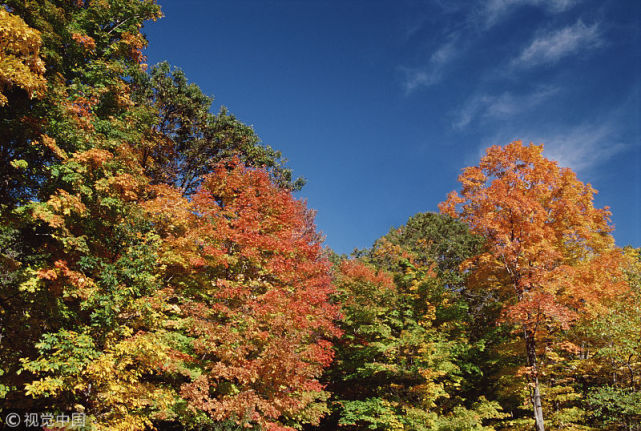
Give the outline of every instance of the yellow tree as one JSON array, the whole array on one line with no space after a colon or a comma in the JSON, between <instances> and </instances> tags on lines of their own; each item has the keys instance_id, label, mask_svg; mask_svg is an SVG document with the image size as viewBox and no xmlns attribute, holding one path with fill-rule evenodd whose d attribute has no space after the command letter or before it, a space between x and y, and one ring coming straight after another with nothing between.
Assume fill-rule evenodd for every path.
<instances>
[{"instance_id":1,"label":"yellow tree","mask_svg":"<svg viewBox=\"0 0 641 431\"><path fill-rule=\"evenodd\" d=\"M593 204L595 191L590 185L580 182L573 171L545 158L542 145L523 145L521 141L515 141L504 147L496 146L489 148L478 166L465 168L459 180L462 184L461 194L451 191L447 200L439 205L440 211L468 222L473 232L484 236L487 242L484 251L469 261L471 273L470 288L492 289L496 297L504 301L503 314L505 321L513 324L524 341L531 399L537 431L545 430L539 385L538 340L547 332L567 328L581 315L600 312L605 300L627 288L619 271L621 254L614 246L608 208L596 209Z\"/></svg>"},{"instance_id":2,"label":"yellow tree","mask_svg":"<svg viewBox=\"0 0 641 431\"><path fill-rule=\"evenodd\" d=\"M26 24L21 18L8 12L4 7L0 7L0 106L4 106L8 100L3 92L8 88L15 86L19 87L28 92L30 96L41 95L46 85L46 79L41 75L45 72L44 65L39 56L41 45L40 33Z\"/></svg>"}]
</instances>

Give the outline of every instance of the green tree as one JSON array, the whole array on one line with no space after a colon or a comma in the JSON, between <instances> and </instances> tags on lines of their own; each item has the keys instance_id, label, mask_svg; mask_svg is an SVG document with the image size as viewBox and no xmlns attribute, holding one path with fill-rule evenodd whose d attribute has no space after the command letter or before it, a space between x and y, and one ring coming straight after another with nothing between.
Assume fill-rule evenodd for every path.
<instances>
[{"instance_id":1,"label":"green tree","mask_svg":"<svg viewBox=\"0 0 641 431\"><path fill-rule=\"evenodd\" d=\"M191 195L197 188L203 176L211 172L216 161L236 155L248 166L265 167L269 169L277 182L284 187L296 190L301 188L304 182L301 178L293 180L291 170L285 167L280 153L267 146L259 145L259 140L252 128L240 122L223 107L215 116L210 112L213 99L203 94L197 85L188 82L184 73L179 69L172 70L167 62L163 62L151 68L149 73L136 73L132 85L135 104L151 107L149 135L138 149L143 167L153 183L172 184Z\"/></svg>"},{"instance_id":2,"label":"green tree","mask_svg":"<svg viewBox=\"0 0 641 431\"><path fill-rule=\"evenodd\" d=\"M376 241L373 249L360 252L360 259L341 261L335 268L335 282L338 293L337 300L343 306L343 317L339 323L345 335L336 343L336 359L327 376L332 397L333 414L325 421L323 429L334 429L338 426L348 429L397 430L482 429L487 420L502 418L499 405L484 398L466 399L460 394L466 378L479 372L466 360L471 350L467 338L467 305L460 294L464 276L457 267L479 247L479 240L468 233L465 225L447 216L427 213L413 216L407 224Z\"/></svg>"}]
</instances>

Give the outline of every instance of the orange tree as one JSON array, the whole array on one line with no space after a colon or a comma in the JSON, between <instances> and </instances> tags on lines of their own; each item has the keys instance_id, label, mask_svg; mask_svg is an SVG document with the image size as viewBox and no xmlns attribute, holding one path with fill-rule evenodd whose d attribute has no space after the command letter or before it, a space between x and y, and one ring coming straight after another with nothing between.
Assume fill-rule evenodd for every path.
<instances>
[{"instance_id":1,"label":"orange tree","mask_svg":"<svg viewBox=\"0 0 641 431\"><path fill-rule=\"evenodd\" d=\"M212 174L205 176L199 190L188 200L178 189L165 185L156 186L156 197L145 204L148 213L163 241L159 260L166 286L156 306L166 317L162 332L173 352L168 355L174 359L164 366L165 381L171 382L180 397L174 408L181 416L178 420L188 426L211 426L222 423L229 426L258 427L268 430L291 430L302 423L317 423L326 410L325 401L328 395L317 379L333 357L328 337L340 335L333 323L339 309L327 301L332 292L328 260L324 257L320 238L314 227L312 213L287 190L274 183L266 170L246 168L237 159L216 165Z\"/></svg>"},{"instance_id":2,"label":"orange tree","mask_svg":"<svg viewBox=\"0 0 641 431\"><path fill-rule=\"evenodd\" d=\"M469 224L471 231L486 237L486 249L469 261L471 274L469 281L471 288L490 289L496 297L503 301L503 321L513 324L525 345L529 391L537 431L543 431L544 423L539 384L539 341L548 334L560 329L566 329L582 315L601 312L605 300L626 288L619 270L620 252L615 249L611 231L608 208L598 209L593 206L594 188L578 180L575 173L568 168L562 168L542 155L543 146L526 145L517 140L504 147L496 146L489 148L478 166L465 168L459 180L462 184L461 195L454 191L439 206L442 212L460 218Z\"/></svg>"}]
</instances>

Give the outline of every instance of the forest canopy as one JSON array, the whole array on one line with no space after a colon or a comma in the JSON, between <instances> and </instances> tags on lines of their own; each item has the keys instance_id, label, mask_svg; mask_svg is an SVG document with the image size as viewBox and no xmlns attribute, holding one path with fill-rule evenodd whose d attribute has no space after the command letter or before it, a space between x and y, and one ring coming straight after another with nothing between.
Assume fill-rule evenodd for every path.
<instances>
[{"instance_id":1,"label":"forest canopy","mask_svg":"<svg viewBox=\"0 0 641 431\"><path fill-rule=\"evenodd\" d=\"M366 248L345 256L328 249L314 223L315 212L293 194L305 181L295 178L280 152L262 144L253 129L224 108L213 114L212 100L178 68L165 63L146 65L144 23L163 16L154 0L7 1L0 8L0 414L6 427L11 415L49 429L124 430L505 430L641 430L641 251L614 245L609 208L595 208L593 186L580 181L575 172L543 156L543 146L516 141L490 147L477 165L462 170L460 191L450 193L436 212L417 213ZM82 414L82 424L63 421Z\"/></svg>"}]
</instances>

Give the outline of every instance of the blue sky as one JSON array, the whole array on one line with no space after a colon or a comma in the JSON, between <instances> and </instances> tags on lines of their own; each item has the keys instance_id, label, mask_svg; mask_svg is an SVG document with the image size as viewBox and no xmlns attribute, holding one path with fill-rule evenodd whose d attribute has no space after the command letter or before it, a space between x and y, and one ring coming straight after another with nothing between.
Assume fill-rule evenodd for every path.
<instances>
[{"instance_id":1,"label":"blue sky","mask_svg":"<svg viewBox=\"0 0 641 431\"><path fill-rule=\"evenodd\" d=\"M519 139L545 144L545 155L578 172L579 178L598 189L597 206L611 206L617 244L641 246L641 3L637 0L598 1L580 0L394 1L360 0L237 0L231 1L159 0L166 17L144 28L151 44L146 52L150 64L165 60L180 68L209 95L215 96L215 106L226 105L240 120L252 125L264 143L282 151L296 174L309 180L300 195L318 212L316 221L329 246L341 253L370 246L374 240L419 211L435 211L448 192L459 187L456 179L463 167L476 164L486 147Z\"/></svg>"}]
</instances>

